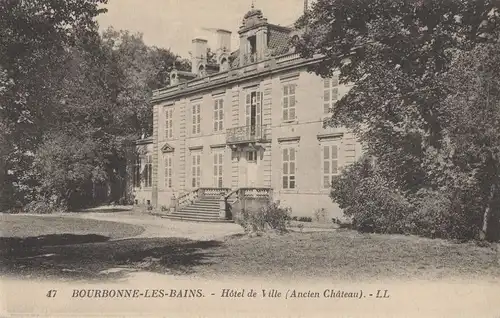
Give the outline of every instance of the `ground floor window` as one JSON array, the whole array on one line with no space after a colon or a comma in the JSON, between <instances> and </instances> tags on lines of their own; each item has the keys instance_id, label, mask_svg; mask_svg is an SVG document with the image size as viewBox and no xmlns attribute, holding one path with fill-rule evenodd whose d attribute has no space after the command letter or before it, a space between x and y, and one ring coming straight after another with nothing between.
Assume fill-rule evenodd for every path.
<instances>
[{"instance_id":1,"label":"ground floor window","mask_svg":"<svg viewBox=\"0 0 500 318\"><path fill-rule=\"evenodd\" d=\"M146 163L144 172L145 186L146 187L151 187L152 185L152 156L150 155L146 157Z\"/></svg>"},{"instance_id":2,"label":"ground floor window","mask_svg":"<svg viewBox=\"0 0 500 318\"><path fill-rule=\"evenodd\" d=\"M214 176L213 174L214 180L214 186L217 187L222 188L223 186L223 151L219 150L218 151L214 151L213 156L213 170Z\"/></svg>"},{"instance_id":3,"label":"ground floor window","mask_svg":"<svg viewBox=\"0 0 500 318\"><path fill-rule=\"evenodd\" d=\"M283 147L282 150L282 185L283 189L296 189L296 151L295 147Z\"/></svg>"},{"instance_id":4,"label":"ground floor window","mask_svg":"<svg viewBox=\"0 0 500 318\"><path fill-rule=\"evenodd\" d=\"M172 160L172 154L170 153L166 154L165 153L164 165L165 188L172 188L172 165L173 167Z\"/></svg>"},{"instance_id":5,"label":"ground floor window","mask_svg":"<svg viewBox=\"0 0 500 318\"><path fill-rule=\"evenodd\" d=\"M333 180L336 175L338 175L338 146L335 144L322 145L322 156L323 160L322 164L323 176L323 188L330 188Z\"/></svg>"},{"instance_id":6,"label":"ground floor window","mask_svg":"<svg viewBox=\"0 0 500 318\"><path fill-rule=\"evenodd\" d=\"M191 185L194 189L200 187L201 175L201 153L197 152L191 154Z\"/></svg>"},{"instance_id":7,"label":"ground floor window","mask_svg":"<svg viewBox=\"0 0 500 318\"><path fill-rule=\"evenodd\" d=\"M136 188L140 188L141 184L141 158L138 157L134 162L133 169L133 186Z\"/></svg>"}]
</instances>

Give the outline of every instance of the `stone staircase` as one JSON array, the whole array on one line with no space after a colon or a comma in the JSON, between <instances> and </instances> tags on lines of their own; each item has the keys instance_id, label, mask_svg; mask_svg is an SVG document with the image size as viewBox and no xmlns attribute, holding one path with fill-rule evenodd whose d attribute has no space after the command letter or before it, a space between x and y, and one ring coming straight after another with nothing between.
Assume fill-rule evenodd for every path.
<instances>
[{"instance_id":1,"label":"stone staircase","mask_svg":"<svg viewBox=\"0 0 500 318\"><path fill-rule=\"evenodd\" d=\"M191 204L187 205L172 213L164 216L164 218L175 220L199 222L216 222L231 223L235 221L231 220L224 220L219 218L220 198L212 198L208 197L206 198L200 198L196 201Z\"/></svg>"},{"instance_id":2,"label":"stone staircase","mask_svg":"<svg viewBox=\"0 0 500 318\"><path fill-rule=\"evenodd\" d=\"M268 188L239 188L234 190L227 188L199 188L192 191L184 193L176 199L175 207L174 211L161 217L173 220L199 222L212 222L231 223L235 222L227 216L228 212L226 209L234 204L237 200L242 200L246 202L253 200L265 199L272 198L272 189ZM221 212L221 202L225 202L226 208Z\"/></svg>"}]
</instances>

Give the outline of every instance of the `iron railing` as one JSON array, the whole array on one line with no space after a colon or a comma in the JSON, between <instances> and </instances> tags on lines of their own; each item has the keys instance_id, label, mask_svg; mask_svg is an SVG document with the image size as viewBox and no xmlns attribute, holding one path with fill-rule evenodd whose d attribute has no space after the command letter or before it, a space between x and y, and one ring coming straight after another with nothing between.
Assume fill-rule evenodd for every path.
<instances>
[{"instance_id":1,"label":"iron railing","mask_svg":"<svg viewBox=\"0 0 500 318\"><path fill-rule=\"evenodd\" d=\"M226 143L231 144L245 143L252 142L258 142L266 140L266 125L246 125L248 126L243 126L232 128L226 129Z\"/></svg>"}]
</instances>

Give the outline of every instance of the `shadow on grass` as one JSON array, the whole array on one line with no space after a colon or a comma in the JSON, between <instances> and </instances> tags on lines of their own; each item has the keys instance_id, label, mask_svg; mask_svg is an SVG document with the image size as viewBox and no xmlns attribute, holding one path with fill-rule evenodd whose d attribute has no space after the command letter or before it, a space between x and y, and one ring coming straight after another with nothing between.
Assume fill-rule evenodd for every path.
<instances>
[{"instance_id":1,"label":"shadow on grass","mask_svg":"<svg viewBox=\"0 0 500 318\"><path fill-rule=\"evenodd\" d=\"M0 271L2 275L24 278L70 279L83 280L112 280L125 278L128 272L139 270L180 275L195 273L197 267L212 264L213 256L209 249L222 245L220 241L195 241L178 238L141 238L111 241L105 236L91 234L87 235L59 234L25 238L0 237L0 256L2 260Z\"/></svg>"}]
</instances>

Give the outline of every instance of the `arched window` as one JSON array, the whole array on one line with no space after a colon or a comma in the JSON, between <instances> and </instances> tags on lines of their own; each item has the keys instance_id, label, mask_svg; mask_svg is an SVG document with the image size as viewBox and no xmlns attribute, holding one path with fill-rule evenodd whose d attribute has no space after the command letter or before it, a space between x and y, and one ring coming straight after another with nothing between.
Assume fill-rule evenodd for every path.
<instances>
[{"instance_id":1,"label":"arched window","mask_svg":"<svg viewBox=\"0 0 500 318\"><path fill-rule=\"evenodd\" d=\"M220 67L221 71L225 71L229 69L229 67L228 60L226 58L222 58L220 63Z\"/></svg>"},{"instance_id":2,"label":"arched window","mask_svg":"<svg viewBox=\"0 0 500 318\"><path fill-rule=\"evenodd\" d=\"M200 65L198 71L198 75L202 77L206 75L204 74L206 74L204 65Z\"/></svg>"}]
</instances>

